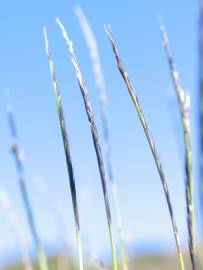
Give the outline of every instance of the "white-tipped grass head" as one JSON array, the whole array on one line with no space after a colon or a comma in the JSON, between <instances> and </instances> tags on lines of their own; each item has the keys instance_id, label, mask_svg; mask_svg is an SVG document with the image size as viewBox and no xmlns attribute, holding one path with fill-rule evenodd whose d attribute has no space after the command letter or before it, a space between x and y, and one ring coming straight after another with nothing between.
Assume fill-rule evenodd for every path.
<instances>
[{"instance_id":1,"label":"white-tipped grass head","mask_svg":"<svg viewBox=\"0 0 203 270\"><path fill-rule=\"evenodd\" d=\"M184 107L184 111L187 112L191 111L190 110L191 101L190 100L190 95L187 93L185 93Z\"/></svg>"},{"instance_id":2,"label":"white-tipped grass head","mask_svg":"<svg viewBox=\"0 0 203 270\"><path fill-rule=\"evenodd\" d=\"M47 56L49 56L49 48L47 35L46 28L44 25L43 29L45 41L45 48Z\"/></svg>"},{"instance_id":3,"label":"white-tipped grass head","mask_svg":"<svg viewBox=\"0 0 203 270\"><path fill-rule=\"evenodd\" d=\"M62 32L62 34L66 42L68 49L70 53L70 55L71 61L75 70L76 75L78 80L80 84L83 88L83 91L87 92L86 91L86 87L84 87L81 71L80 71L76 56L75 55L74 49L73 47L73 43L70 38L69 38L66 30L64 26L58 17L56 18L56 22L59 26Z\"/></svg>"},{"instance_id":4,"label":"white-tipped grass head","mask_svg":"<svg viewBox=\"0 0 203 270\"><path fill-rule=\"evenodd\" d=\"M158 15L158 19L160 27L160 30L162 34L162 44L164 47L168 47L169 43L168 40L168 36L166 31L165 26L163 22L163 20L161 16L162 15Z\"/></svg>"},{"instance_id":5,"label":"white-tipped grass head","mask_svg":"<svg viewBox=\"0 0 203 270\"><path fill-rule=\"evenodd\" d=\"M69 49L70 53L71 53L75 52L73 50L73 43L68 36L67 32L66 31L64 26L61 21L57 16L56 18L56 22L59 26L62 31L62 34L64 38L65 39Z\"/></svg>"},{"instance_id":6,"label":"white-tipped grass head","mask_svg":"<svg viewBox=\"0 0 203 270\"><path fill-rule=\"evenodd\" d=\"M87 19L84 14L81 7L78 5L74 7L74 9L75 13L80 23L82 29L85 35L88 46L91 50L92 56L93 58L96 57L97 53L96 51L97 49L97 44L95 39L91 28L87 20Z\"/></svg>"},{"instance_id":7,"label":"white-tipped grass head","mask_svg":"<svg viewBox=\"0 0 203 270\"><path fill-rule=\"evenodd\" d=\"M97 43L90 25L82 10L82 9L78 4L74 9L76 15L78 19L83 33L85 37L86 42L89 49L90 58L91 58L93 66L93 71L95 75L96 82L101 94L100 93L101 102L104 104L108 103L107 102L107 97L105 91L105 85L104 78L101 66L98 48Z\"/></svg>"},{"instance_id":8,"label":"white-tipped grass head","mask_svg":"<svg viewBox=\"0 0 203 270\"><path fill-rule=\"evenodd\" d=\"M113 45L114 43L114 42L111 31L111 28L109 24L108 25L104 24L104 28L107 35L112 43Z\"/></svg>"}]
</instances>

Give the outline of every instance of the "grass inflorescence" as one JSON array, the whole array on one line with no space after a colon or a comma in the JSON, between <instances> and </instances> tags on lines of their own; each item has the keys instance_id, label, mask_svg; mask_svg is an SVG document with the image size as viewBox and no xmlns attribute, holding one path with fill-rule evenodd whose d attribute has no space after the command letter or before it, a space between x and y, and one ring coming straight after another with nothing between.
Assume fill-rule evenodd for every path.
<instances>
[{"instance_id":1,"label":"grass inflorescence","mask_svg":"<svg viewBox=\"0 0 203 270\"><path fill-rule=\"evenodd\" d=\"M97 87L99 91L100 106L102 122L103 132L105 147L104 146L106 156L107 164L107 168L108 178L111 186L113 198L114 205L116 214L116 220L119 233L121 248L121 253L123 268L124 270L128 269L127 261L127 257L125 247L124 233L122 216L121 215L120 205L119 201L117 188L117 184L114 177L112 165L112 154L110 136L109 128L108 109L108 102L105 83L99 53L98 46L91 27L84 14L80 6L75 6L75 12L78 18L80 25L85 37L89 50L89 54L92 61L92 65Z\"/></svg>"},{"instance_id":2,"label":"grass inflorescence","mask_svg":"<svg viewBox=\"0 0 203 270\"><path fill-rule=\"evenodd\" d=\"M79 259L80 270L83 270L83 261L82 246L80 232L80 226L78 208L77 198L74 173L72 162L70 148L67 131L65 121L62 104L61 100L60 93L57 82L56 77L53 60L52 59L51 53L49 49L48 40L46 30L44 27L45 46L49 64L52 81L55 96L57 107L58 114L60 125L63 142L66 160L67 167L69 176L70 188L71 192L75 223L76 231L76 235L78 247Z\"/></svg>"},{"instance_id":3,"label":"grass inflorescence","mask_svg":"<svg viewBox=\"0 0 203 270\"><path fill-rule=\"evenodd\" d=\"M181 249L180 240L173 209L170 197L169 191L164 172L161 162L158 155L157 149L145 118L140 105L137 95L134 90L126 72L123 65L120 57L114 40L111 33L110 27L105 27L105 30L110 41L115 55L118 67L119 70L123 78L136 109L147 139L153 156L155 162L157 167L158 172L160 176L167 203L171 220L172 224L173 231L176 244L177 251L179 262L180 269L183 270L185 269L183 257Z\"/></svg>"},{"instance_id":4,"label":"grass inflorescence","mask_svg":"<svg viewBox=\"0 0 203 270\"><path fill-rule=\"evenodd\" d=\"M103 159L100 145L99 140L96 124L94 118L92 107L88 96L88 90L83 80L82 75L80 71L77 59L74 52L73 45L72 41L70 40L64 27L58 17L56 21L62 31L62 33L69 51L71 57L71 61L73 65L81 92L83 99L91 131L95 150L97 158L100 175L102 186L105 204L108 226L112 252L113 266L114 270L117 270L117 261L113 234L112 225L111 212L110 208L107 188L107 184L105 172Z\"/></svg>"},{"instance_id":5,"label":"grass inflorescence","mask_svg":"<svg viewBox=\"0 0 203 270\"><path fill-rule=\"evenodd\" d=\"M189 94L184 91L180 83L179 76L178 72L173 60L170 49L168 35L164 25L160 19L160 28L162 36L162 41L168 63L173 84L176 93L178 105L181 117L182 127L184 140L185 154L185 170L186 178L185 189L185 193L187 209L187 220L189 240L189 248L192 265L192 269L194 270L196 269L195 264L195 229L194 206L193 184L192 169L192 155L190 139L191 126L190 123L190 98Z\"/></svg>"}]
</instances>

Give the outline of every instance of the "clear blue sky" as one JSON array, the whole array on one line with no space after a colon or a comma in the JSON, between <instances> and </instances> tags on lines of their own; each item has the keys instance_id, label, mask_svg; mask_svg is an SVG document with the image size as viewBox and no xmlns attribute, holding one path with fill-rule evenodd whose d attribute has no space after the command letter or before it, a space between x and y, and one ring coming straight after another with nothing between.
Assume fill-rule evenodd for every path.
<instances>
[{"instance_id":1,"label":"clear blue sky","mask_svg":"<svg viewBox=\"0 0 203 270\"><path fill-rule=\"evenodd\" d=\"M97 252L110 251L101 185L91 136L81 96L62 36L55 23L55 17L59 16L63 21L74 44L84 78L89 90L90 98L93 105L100 135L102 135L98 95L92 71L91 63L85 41L73 10L74 4L80 4L91 24L98 42L108 94L110 128L113 152L113 167L118 186L127 241L138 249L140 245L155 243L175 248L167 206L158 175L142 129L135 110L116 66L111 47L104 31L103 24L110 23L126 68L138 95L158 148L167 176L179 229L184 243L186 242L186 223L185 218L183 148L181 128L174 91L172 87L167 64L161 43L157 14L161 13L169 34L173 55L179 69L183 87L189 91L192 101L192 141L194 161L194 176L197 181L197 151L198 67L197 49L198 1L157 1L58 1L39 1L29 2L21 0L17 2L5 1L1 5L0 15L1 21L0 27L1 41L0 49L1 69L0 92L0 188L6 189L10 196L21 221L29 242L30 238L19 193L13 157L10 152L10 136L7 123L3 93L6 88L10 90L15 111L21 145L24 149L27 183L36 218L37 227L44 243L61 243L61 237L49 208L51 197L61 205L67 218L68 229L68 240L71 246L75 245L74 226L69 186L57 113L45 51L42 27L46 25L51 48L55 62L58 80L63 100L71 146L77 186L81 219L81 229L85 248L89 248L87 242ZM5 255L4 250L13 248L15 241L4 215L0 211L0 258ZM37 192L33 183L36 178L43 178L50 187L52 194L46 198Z\"/></svg>"}]
</instances>

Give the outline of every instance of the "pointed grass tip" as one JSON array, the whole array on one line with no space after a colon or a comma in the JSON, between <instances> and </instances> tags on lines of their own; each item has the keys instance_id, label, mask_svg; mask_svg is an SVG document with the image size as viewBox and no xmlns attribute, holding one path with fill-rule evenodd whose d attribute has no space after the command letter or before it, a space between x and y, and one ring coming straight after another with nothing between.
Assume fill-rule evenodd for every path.
<instances>
[{"instance_id":1,"label":"pointed grass tip","mask_svg":"<svg viewBox=\"0 0 203 270\"><path fill-rule=\"evenodd\" d=\"M80 4L79 6L78 4L74 6L74 11L77 15L82 16L84 16L82 9L80 6Z\"/></svg>"},{"instance_id":2,"label":"pointed grass tip","mask_svg":"<svg viewBox=\"0 0 203 270\"><path fill-rule=\"evenodd\" d=\"M158 17L158 18L160 29L160 31L162 35L163 46L167 46L168 44L168 34L167 34L165 26L161 15L159 13L157 17Z\"/></svg>"},{"instance_id":3,"label":"pointed grass tip","mask_svg":"<svg viewBox=\"0 0 203 270\"><path fill-rule=\"evenodd\" d=\"M62 34L64 38L65 39L69 49L70 53L73 53L73 43L68 36L67 31L66 31L64 26L60 19L58 18L60 17L56 17L56 24L58 24L62 32Z\"/></svg>"},{"instance_id":4,"label":"pointed grass tip","mask_svg":"<svg viewBox=\"0 0 203 270\"><path fill-rule=\"evenodd\" d=\"M49 56L49 52L48 39L45 25L43 28L43 29L45 41L45 48L47 56Z\"/></svg>"},{"instance_id":5,"label":"pointed grass tip","mask_svg":"<svg viewBox=\"0 0 203 270\"><path fill-rule=\"evenodd\" d=\"M104 24L104 28L107 35L112 43L114 44L114 41L112 35L111 28L109 24L108 25Z\"/></svg>"}]
</instances>

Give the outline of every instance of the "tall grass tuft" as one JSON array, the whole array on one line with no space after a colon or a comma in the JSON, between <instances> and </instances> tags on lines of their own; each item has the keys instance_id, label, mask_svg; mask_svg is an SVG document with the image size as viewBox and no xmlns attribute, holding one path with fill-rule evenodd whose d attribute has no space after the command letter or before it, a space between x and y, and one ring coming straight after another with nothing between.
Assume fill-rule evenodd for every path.
<instances>
[{"instance_id":1,"label":"tall grass tuft","mask_svg":"<svg viewBox=\"0 0 203 270\"><path fill-rule=\"evenodd\" d=\"M109 179L112 191L113 199L116 215L116 217L119 234L121 246L121 252L123 268L124 270L128 269L126 252L125 249L124 232L118 195L117 186L114 176L113 172L111 158L112 160L112 154L110 138L109 130L108 111L108 103L105 83L99 53L98 46L91 27L80 6L75 6L75 12L80 24L81 28L86 40L87 45L89 49L89 54L92 61L92 65L97 87L99 91L100 105L101 114L103 130L103 134L105 145L105 151L107 163L107 167L108 179Z\"/></svg>"},{"instance_id":2,"label":"tall grass tuft","mask_svg":"<svg viewBox=\"0 0 203 270\"><path fill-rule=\"evenodd\" d=\"M77 59L74 52L73 45L72 41L70 40L64 27L58 17L56 21L62 31L62 33L69 51L71 57L71 61L73 65L81 92L83 99L91 131L94 145L96 153L98 164L101 180L102 185L105 204L108 224L109 234L111 245L112 256L113 262L113 266L114 270L117 270L117 261L113 234L112 225L111 212L109 202L107 186L103 159L97 130L95 122L92 108L88 95L88 90L83 80L82 75L80 71Z\"/></svg>"},{"instance_id":3,"label":"tall grass tuft","mask_svg":"<svg viewBox=\"0 0 203 270\"><path fill-rule=\"evenodd\" d=\"M5 212L6 216L14 231L17 237L18 243L20 250L22 262L25 270L33 270L31 262L29 256L25 236L18 218L12 206L11 202L7 193L5 190L0 190L0 206Z\"/></svg>"},{"instance_id":4,"label":"tall grass tuft","mask_svg":"<svg viewBox=\"0 0 203 270\"><path fill-rule=\"evenodd\" d=\"M194 270L196 269L195 264L195 229L194 206L193 182L192 171L192 154L190 140L190 134L191 130L190 125L190 98L189 94L184 91L180 83L179 76L178 72L173 60L170 49L168 35L165 28L160 18L160 28L162 36L162 41L168 63L173 84L176 94L179 109L181 118L183 134L184 139L185 155L185 170L186 176L185 191L187 210L187 221L189 240L189 246L190 256L192 264L192 269Z\"/></svg>"},{"instance_id":5,"label":"tall grass tuft","mask_svg":"<svg viewBox=\"0 0 203 270\"><path fill-rule=\"evenodd\" d=\"M34 218L33 213L28 194L26 184L26 180L25 176L22 149L20 149L17 142L18 140L17 131L14 118L13 111L11 104L9 102L9 98L7 95L7 107L8 123L9 125L12 138L12 152L14 156L18 175L19 184L22 200L25 208L27 221L28 221L29 227L31 233L37 256L39 267L40 270L48 270L48 268L47 259L41 244L37 231Z\"/></svg>"},{"instance_id":6,"label":"tall grass tuft","mask_svg":"<svg viewBox=\"0 0 203 270\"><path fill-rule=\"evenodd\" d=\"M143 128L150 147L153 157L157 167L158 173L159 173L163 188L165 194L168 207L173 229L177 251L180 269L183 270L185 269L183 257L181 249L179 233L178 234L178 229L176 223L173 209L171 201L168 187L163 169L161 162L159 158L157 150L153 139L147 123L146 121L140 105L139 102L137 95L134 90L122 63L114 40L111 33L110 27L105 27L105 30L110 41L115 55L118 67L119 70L123 78L129 93L131 97L137 111L138 116L141 122Z\"/></svg>"},{"instance_id":7,"label":"tall grass tuft","mask_svg":"<svg viewBox=\"0 0 203 270\"><path fill-rule=\"evenodd\" d=\"M76 236L77 240L79 257L79 262L80 270L83 270L83 261L82 246L80 232L80 226L78 208L77 198L74 173L72 162L70 148L66 126L65 121L62 104L61 100L60 93L57 82L56 77L53 60L52 59L51 53L49 49L48 40L46 30L44 27L45 46L46 52L48 59L50 70L52 81L54 92L56 100L58 114L60 125L63 142L66 160L69 177L70 187L71 192L75 224L76 232Z\"/></svg>"}]
</instances>

